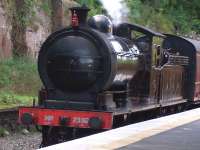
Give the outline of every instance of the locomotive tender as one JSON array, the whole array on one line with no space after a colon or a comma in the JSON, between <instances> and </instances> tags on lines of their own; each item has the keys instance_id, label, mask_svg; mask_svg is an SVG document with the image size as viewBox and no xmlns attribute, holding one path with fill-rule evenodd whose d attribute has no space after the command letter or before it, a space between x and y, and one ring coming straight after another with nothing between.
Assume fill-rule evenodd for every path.
<instances>
[{"instance_id":1,"label":"locomotive tender","mask_svg":"<svg viewBox=\"0 0 200 150\"><path fill-rule=\"evenodd\" d=\"M43 140L42 145L44 146L57 143L61 141L72 139L75 135L80 134L82 130L92 130L99 131L103 129L111 129L115 124L114 120L120 121L124 121L131 115L138 112L157 111L164 113L169 110L181 110L185 105L196 104L200 102L200 42L174 35L158 33L138 25L126 23L122 23L114 26L108 17L101 15L97 15L87 20L88 8L84 6L71 8L72 16L71 26L51 34L43 44L39 53L38 60L38 68L40 77L45 87L39 93L39 102L38 106L28 107L21 107L19 110L19 122L26 125L38 125L42 127Z\"/></svg>"}]
</instances>

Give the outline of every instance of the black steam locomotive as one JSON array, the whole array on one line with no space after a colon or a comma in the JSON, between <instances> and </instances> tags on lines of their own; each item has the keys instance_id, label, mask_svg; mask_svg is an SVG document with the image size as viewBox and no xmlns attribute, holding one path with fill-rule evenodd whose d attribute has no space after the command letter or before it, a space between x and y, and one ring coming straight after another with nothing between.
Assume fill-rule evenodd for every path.
<instances>
[{"instance_id":1,"label":"black steam locomotive","mask_svg":"<svg viewBox=\"0 0 200 150\"><path fill-rule=\"evenodd\" d=\"M30 107L22 107L19 111L19 122L26 125L34 124L42 127L43 140L42 145L44 146L71 139L82 134L82 131L99 131L112 128L117 124L134 118L134 114L141 112L154 112L165 113L171 111L181 111L186 105L200 103L200 42L172 35L158 33L137 25L126 23L122 23L117 25L113 25L109 18L103 15L97 15L87 20L87 14L89 10L86 6L71 8L72 16L71 26L51 34L43 44L39 53L38 62L38 68L40 77L45 87L39 93L39 102L38 106Z\"/></svg>"}]
</instances>

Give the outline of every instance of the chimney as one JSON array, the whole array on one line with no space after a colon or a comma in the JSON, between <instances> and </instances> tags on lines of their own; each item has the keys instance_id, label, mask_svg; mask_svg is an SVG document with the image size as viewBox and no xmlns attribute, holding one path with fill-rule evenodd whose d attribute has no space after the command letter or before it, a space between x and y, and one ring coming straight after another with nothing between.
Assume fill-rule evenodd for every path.
<instances>
[{"instance_id":1,"label":"chimney","mask_svg":"<svg viewBox=\"0 0 200 150\"><path fill-rule=\"evenodd\" d=\"M87 20L88 12L91 10L85 5L81 6L83 7L74 7L70 8L70 10L73 17L74 14L77 15L79 25L85 25Z\"/></svg>"}]
</instances>

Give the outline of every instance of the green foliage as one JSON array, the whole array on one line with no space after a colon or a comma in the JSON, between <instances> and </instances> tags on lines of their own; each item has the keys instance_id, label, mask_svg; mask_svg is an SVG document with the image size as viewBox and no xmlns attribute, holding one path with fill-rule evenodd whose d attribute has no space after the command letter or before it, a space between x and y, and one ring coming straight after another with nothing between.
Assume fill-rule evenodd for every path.
<instances>
[{"instance_id":1,"label":"green foliage","mask_svg":"<svg viewBox=\"0 0 200 150\"><path fill-rule=\"evenodd\" d=\"M106 12L106 11L103 7L100 1L98 0L77 0L75 1L82 5L85 4L91 9L89 13L89 16L93 16L97 14L105 14Z\"/></svg>"},{"instance_id":2,"label":"green foliage","mask_svg":"<svg viewBox=\"0 0 200 150\"><path fill-rule=\"evenodd\" d=\"M145 25L143 26L149 27L158 31L165 32L171 32L173 26L169 19L160 12L157 12L154 8L149 6L148 4L144 4L139 0L125 0L125 1L130 9L129 17L130 21L138 24Z\"/></svg>"},{"instance_id":3,"label":"green foliage","mask_svg":"<svg viewBox=\"0 0 200 150\"><path fill-rule=\"evenodd\" d=\"M192 21L192 26L191 28L194 32L195 30L197 34L200 34L200 19L195 19L193 20Z\"/></svg>"},{"instance_id":4,"label":"green foliage","mask_svg":"<svg viewBox=\"0 0 200 150\"><path fill-rule=\"evenodd\" d=\"M19 21L18 22L20 25L25 27L30 24L31 19L35 14L35 7L37 3L37 0L23 0L23 2L21 2L21 8L20 10L17 6L14 14L17 19L15 19ZM17 5L17 3L14 4Z\"/></svg>"},{"instance_id":5,"label":"green foliage","mask_svg":"<svg viewBox=\"0 0 200 150\"><path fill-rule=\"evenodd\" d=\"M32 60L28 58L14 58L12 59L0 61L0 73L1 71L0 78L0 90L11 89L9 90L14 91L17 93L29 95L34 95L40 85L40 80L38 76L36 63Z\"/></svg>"},{"instance_id":6,"label":"green foliage","mask_svg":"<svg viewBox=\"0 0 200 150\"><path fill-rule=\"evenodd\" d=\"M9 107L22 106L27 106L32 104L32 100L35 99L37 98L34 96L25 96L17 94L15 94L15 93L11 91L12 92L8 91L1 91L0 94L0 109L9 108Z\"/></svg>"},{"instance_id":7,"label":"green foliage","mask_svg":"<svg viewBox=\"0 0 200 150\"><path fill-rule=\"evenodd\" d=\"M17 16L19 20L22 24L23 25L28 26L26 25L30 25L31 22L33 17L36 15L36 11L37 9L35 8L39 8L43 10L47 15L51 15L51 10L52 12L51 7L50 0L43 0L45 1L37 0L23 0L24 2L21 10L19 12L18 10Z\"/></svg>"},{"instance_id":8,"label":"green foliage","mask_svg":"<svg viewBox=\"0 0 200 150\"><path fill-rule=\"evenodd\" d=\"M1 127L0 128L0 137L4 137L10 133L5 129L6 128Z\"/></svg>"},{"instance_id":9,"label":"green foliage","mask_svg":"<svg viewBox=\"0 0 200 150\"><path fill-rule=\"evenodd\" d=\"M29 103L32 98L30 97L35 97L37 94L38 89L41 87L40 79L39 79L37 71L37 67L36 63L28 58L13 58L15 59L4 60L0 61L0 70L1 74L0 75L0 104L25 104Z\"/></svg>"},{"instance_id":10,"label":"green foliage","mask_svg":"<svg viewBox=\"0 0 200 150\"><path fill-rule=\"evenodd\" d=\"M45 1L38 0L38 6L49 16L50 16L52 11L51 8L50 0L43 0Z\"/></svg>"},{"instance_id":11,"label":"green foliage","mask_svg":"<svg viewBox=\"0 0 200 150\"><path fill-rule=\"evenodd\" d=\"M186 0L137 0L125 0L125 1L130 9L130 16L129 14L130 21L150 27L163 32L174 32L184 34L193 31L197 33L200 33L200 13L199 8L200 10L200 5L199 0L194 0L190 1Z\"/></svg>"},{"instance_id":12,"label":"green foliage","mask_svg":"<svg viewBox=\"0 0 200 150\"><path fill-rule=\"evenodd\" d=\"M28 25L32 24L33 18L34 18L36 14L37 8L39 8L45 12L46 14L50 16L51 14L51 7L50 0L21 0L21 4L24 4L19 6L22 8L16 8L16 0L2 0L2 3L5 8L8 18L10 21L11 23L13 18L17 18L14 20L16 20L18 24L24 27L28 26Z\"/></svg>"}]
</instances>

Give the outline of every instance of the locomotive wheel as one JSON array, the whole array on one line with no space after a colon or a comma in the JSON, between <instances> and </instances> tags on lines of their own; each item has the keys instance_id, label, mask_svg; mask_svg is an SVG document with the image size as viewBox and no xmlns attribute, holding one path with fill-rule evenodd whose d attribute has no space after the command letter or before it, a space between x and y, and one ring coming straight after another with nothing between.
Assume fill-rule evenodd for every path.
<instances>
[{"instance_id":1,"label":"locomotive wheel","mask_svg":"<svg viewBox=\"0 0 200 150\"><path fill-rule=\"evenodd\" d=\"M171 114L175 113L175 106L171 106L170 108L170 112Z\"/></svg>"},{"instance_id":2,"label":"locomotive wheel","mask_svg":"<svg viewBox=\"0 0 200 150\"><path fill-rule=\"evenodd\" d=\"M183 109L182 105L178 105L177 108L177 112L181 112Z\"/></svg>"},{"instance_id":3,"label":"locomotive wheel","mask_svg":"<svg viewBox=\"0 0 200 150\"><path fill-rule=\"evenodd\" d=\"M71 140L73 136L72 135L73 133L73 129L71 128L59 127L55 127L43 126L42 129L42 142L40 146L40 147L44 147L60 143L66 141Z\"/></svg>"},{"instance_id":4,"label":"locomotive wheel","mask_svg":"<svg viewBox=\"0 0 200 150\"><path fill-rule=\"evenodd\" d=\"M104 131L105 130L85 129L68 128L66 127L55 127L43 126L42 129L42 142L40 146L40 148L56 144L68 141L74 139L83 137Z\"/></svg>"},{"instance_id":5,"label":"locomotive wheel","mask_svg":"<svg viewBox=\"0 0 200 150\"><path fill-rule=\"evenodd\" d=\"M160 115L163 116L167 114L167 108L161 108L160 111Z\"/></svg>"}]
</instances>

